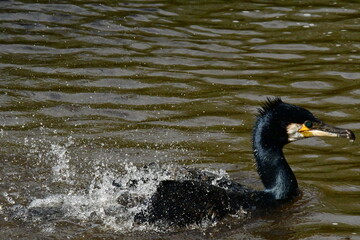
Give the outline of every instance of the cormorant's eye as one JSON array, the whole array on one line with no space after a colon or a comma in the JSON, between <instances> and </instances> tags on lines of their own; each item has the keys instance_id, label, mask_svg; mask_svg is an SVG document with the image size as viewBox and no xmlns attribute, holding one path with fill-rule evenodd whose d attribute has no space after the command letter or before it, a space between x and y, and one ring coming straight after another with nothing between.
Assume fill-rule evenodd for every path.
<instances>
[{"instance_id":1,"label":"cormorant's eye","mask_svg":"<svg viewBox=\"0 0 360 240\"><path fill-rule=\"evenodd\" d=\"M307 128L311 128L313 125L314 124L310 121L308 120L304 122L304 124Z\"/></svg>"}]
</instances>

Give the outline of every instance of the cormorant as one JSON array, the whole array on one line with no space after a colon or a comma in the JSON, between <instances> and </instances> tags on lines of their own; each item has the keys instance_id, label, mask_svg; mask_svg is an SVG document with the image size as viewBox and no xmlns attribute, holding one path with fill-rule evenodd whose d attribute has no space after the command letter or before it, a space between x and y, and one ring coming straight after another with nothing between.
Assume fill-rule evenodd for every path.
<instances>
[{"instance_id":1,"label":"cormorant","mask_svg":"<svg viewBox=\"0 0 360 240\"><path fill-rule=\"evenodd\" d=\"M301 107L285 103L280 98L268 99L259 111L253 132L252 144L258 172L265 188L264 190L256 190L248 188L238 183L226 179L218 181L215 186L211 180L205 180L201 177L183 181L173 180L166 180L159 183L156 191L147 204L147 208L135 216L135 221L139 223L148 222L152 224L156 223L179 226L184 226L195 223L199 224L206 219L213 221L221 219L228 214L234 214L239 210L250 211L272 209L295 198L299 193L298 183L293 172L286 161L283 152L284 145L297 140L314 136L343 137L352 141L356 140L353 132L349 130L333 127L324 123L307 110Z\"/></svg>"}]
</instances>

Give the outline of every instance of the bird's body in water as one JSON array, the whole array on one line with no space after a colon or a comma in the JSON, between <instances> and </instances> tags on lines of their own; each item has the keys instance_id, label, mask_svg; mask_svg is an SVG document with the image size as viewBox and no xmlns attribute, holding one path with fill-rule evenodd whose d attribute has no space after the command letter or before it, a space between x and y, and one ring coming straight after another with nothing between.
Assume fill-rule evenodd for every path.
<instances>
[{"instance_id":1,"label":"bird's body in water","mask_svg":"<svg viewBox=\"0 0 360 240\"><path fill-rule=\"evenodd\" d=\"M200 223L204 220L218 220L229 214L233 214L240 210L251 211L273 209L282 204L290 201L299 195L298 183L293 172L286 161L282 149L287 143L304 138L316 136L344 137L355 141L355 135L349 130L329 126L318 119L308 110L294 105L285 103L279 98L269 99L259 111L253 132L253 150L258 172L264 186L265 190L256 190L248 188L240 184L226 179L218 181L214 186L211 181L207 181L200 177L193 180L186 180L182 181L170 180L160 182L156 191L147 204L147 209L141 212L135 216L135 221L139 223L146 222L182 226L195 223Z\"/></svg>"}]
</instances>

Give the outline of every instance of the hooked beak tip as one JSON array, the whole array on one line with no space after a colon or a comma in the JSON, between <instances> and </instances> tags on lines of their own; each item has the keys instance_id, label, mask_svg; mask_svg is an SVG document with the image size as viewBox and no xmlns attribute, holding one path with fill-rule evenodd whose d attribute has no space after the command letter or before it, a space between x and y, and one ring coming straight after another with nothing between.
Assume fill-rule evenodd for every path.
<instances>
[{"instance_id":1,"label":"hooked beak tip","mask_svg":"<svg viewBox=\"0 0 360 240\"><path fill-rule=\"evenodd\" d=\"M350 130L346 129L345 132L345 136L343 136L350 140L350 142L354 142L356 138L354 133Z\"/></svg>"}]
</instances>

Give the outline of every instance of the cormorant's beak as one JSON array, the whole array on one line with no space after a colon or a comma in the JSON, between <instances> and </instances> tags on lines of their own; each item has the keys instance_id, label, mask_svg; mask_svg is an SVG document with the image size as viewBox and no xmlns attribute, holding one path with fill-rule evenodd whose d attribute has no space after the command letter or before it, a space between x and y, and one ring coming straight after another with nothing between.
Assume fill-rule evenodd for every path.
<instances>
[{"instance_id":1,"label":"cormorant's beak","mask_svg":"<svg viewBox=\"0 0 360 240\"><path fill-rule=\"evenodd\" d=\"M352 143L355 139L355 135L351 130L334 127L329 125L322 122L314 122L310 128L302 124L301 128L297 131L304 137L322 136L329 137L340 137L349 139Z\"/></svg>"}]
</instances>

